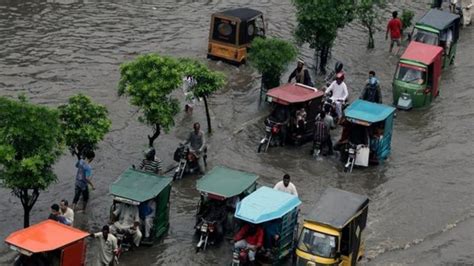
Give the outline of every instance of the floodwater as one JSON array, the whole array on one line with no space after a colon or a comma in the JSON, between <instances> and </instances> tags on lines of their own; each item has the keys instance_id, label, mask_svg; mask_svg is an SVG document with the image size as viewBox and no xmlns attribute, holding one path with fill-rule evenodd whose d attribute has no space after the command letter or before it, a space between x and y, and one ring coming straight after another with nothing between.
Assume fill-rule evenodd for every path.
<instances>
[{"instance_id":1,"label":"floodwater","mask_svg":"<svg viewBox=\"0 0 474 266\"><path fill-rule=\"evenodd\" d=\"M443 72L440 96L432 106L424 110L398 113L395 123L391 157L384 165L367 169L357 169L351 175L344 174L336 157L315 161L308 156L309 146L271 149L268 154L256 154L256 146L263 133L262 119L269 110L258 106L259 74L247 66L238 68L219 62L209 62L210 67L228 74L229 84L210 99L212 121L215 133L208 137L210 166L222 165L259 174L261 184L272 185L286 172L291 175L303 202L302 216L306 215L325 189L330 186L368 195L371 200L368 223L366 264L422 264L474 264L474 188L472 159L474 144L471 133L474 128L474 92L471 80L474 66L473 27L462 30L455 64ZM85 230L96 231L107 221L111 197L107 195L108 187L124 169L139 162L147 143L146 134L151 130L137 122L138 111L117 95L118 71L119 64L140 54L154 52L179 57L206 58L208 28L211 13L228 8L247 6L263 11L269 23L269 35L291 40L295 25L294 10L290 1L208 0L185 1L159 0L86 1L64 0L0 0L0 95L14 96L24 92L33 102L53 106L65 103L68 97L80 92L90 95L94 100L107 106L113 123L111 131L101 144L93 164L96 190L91 193L90 209L84 214L76 214L77 225ZM195 186L196 177L188 177L174 183L171 199L171 226L166 236L154 246L123 254L120 265L224 265L231 257L229 243L194 254L193 224L198 195ZM376 34L376 50L366 51L366 36L360 25L354 23L341 30L333 50L333 60L341 60L345 65L352 100L357 97L369 70L374 68L382 82L385 102L391 102L390 83L398 57L389 54L382 30ZM32 224L45 219L52 203L64 198L72 200L74 180L74 158L66 153L55 167L59 180L40 196L32 212ZM176 126L157 140L158 153L166 165L173 165L172 154L179 141L183 139L195 121L206 124L201 102L191 118L181 113L176 119ZM3 188L0 193L0 238L4 239L8 234L22 226L22 211L20 201ZM415 11L417 20L428 7L428 1L391 1L384 13L381 30L392 9L408 8ZM0 249L0 263L8 266L14 256L4 244ZM312 51L303 46L300 53L310 63ZM90 265L94 259L92 241L87 258Z\"/></svg>"}]
</instances>

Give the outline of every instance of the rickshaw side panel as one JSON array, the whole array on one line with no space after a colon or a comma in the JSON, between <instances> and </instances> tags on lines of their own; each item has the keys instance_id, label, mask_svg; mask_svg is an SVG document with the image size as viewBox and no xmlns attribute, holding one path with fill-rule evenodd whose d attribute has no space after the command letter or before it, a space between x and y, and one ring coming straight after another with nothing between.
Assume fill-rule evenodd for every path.
<instances>
[{"instance_id":1,"label":"rickshaw side panel","mask_svg":"<svg viewBox=\"0 0 474 266\"><path fill-rule=\"evenodd\" d=\"M160 238L167 230L169 226L169 201L171 189L171 187L169 184L156 198L156 212L155 216L153 229L154 231L155 238Z\"/></svg>"},{"instance_id":2,"label":"rickshaw side panel","mask_svg":"<svg viewBox=\"0 0 474 266\"><path fill-rule=\"evenodd\" d=\"M298 215L298 208L296 208L284 216L283 215L280 230L280 236L278 252L278 260L282 259L293 252L294 242L297 236L296 232L298 224L297 225Z\"/></svg>"},{"instance_id":3,"label":"rickshaw side panel","mask_svg":"<svg viewBox=\"0 0 474 266\"><path fill-rule=\"evenodd\" d=\"M61 252L61 259L60 266L84 266L85 264L86 244L84 239L81 240L76 242L63 248Z\"/></svg>"},{"instance_id":4,"label":"rickshaw side panel","mask_svg":"<svg viewBox=\"0 0 474 266\"><path fill-rule=\"evenodd\" d=\"M392 115L386 119L384 125L384 132L382 140L379 141L378 147L377 156L379 160L384 160L389 157L389 156L391 152L391 141L393 129L393 115Z\"/></svg>"}]
</instances>

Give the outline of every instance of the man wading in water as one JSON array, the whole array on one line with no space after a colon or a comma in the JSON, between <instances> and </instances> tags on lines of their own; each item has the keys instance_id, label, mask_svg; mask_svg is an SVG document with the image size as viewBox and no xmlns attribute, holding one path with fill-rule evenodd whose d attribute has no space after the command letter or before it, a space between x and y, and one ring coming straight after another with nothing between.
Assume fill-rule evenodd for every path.
<instances>
[{"instance_id":1,"label":"man wading in water","mask_svg":"<svg viewBox=\"0 0 474 266\"><path fill-rule=\"evenodd\" d=\"M299 59L297 65L296 69L292 72L288 80L288 83L290 83L294 77L297 83L301 83L305 85L313 87L313 84L310 76L308 70L304 68L304 61L301 59Z\"/></svg>"}]
</instances>

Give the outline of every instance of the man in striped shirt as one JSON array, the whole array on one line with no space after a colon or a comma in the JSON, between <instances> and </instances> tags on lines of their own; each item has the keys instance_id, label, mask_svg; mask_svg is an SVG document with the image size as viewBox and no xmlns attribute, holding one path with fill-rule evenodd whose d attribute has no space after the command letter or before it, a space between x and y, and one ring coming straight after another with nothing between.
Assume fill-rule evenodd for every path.
<instances>
[{"instance_id":1,"label":"man in striped shirt","mask_svg":"<svg viewBox=\"0 0 474 266\"><path fill-rule=\"evenodd\" d=\"M162 167L161 166L161 160L156 160L155 157L156 152L154 148L149 148L145 154L145 158L141 163L139 168L144 171L149 172L156 174L161 174Z\"/></svg>"}]
</instances>

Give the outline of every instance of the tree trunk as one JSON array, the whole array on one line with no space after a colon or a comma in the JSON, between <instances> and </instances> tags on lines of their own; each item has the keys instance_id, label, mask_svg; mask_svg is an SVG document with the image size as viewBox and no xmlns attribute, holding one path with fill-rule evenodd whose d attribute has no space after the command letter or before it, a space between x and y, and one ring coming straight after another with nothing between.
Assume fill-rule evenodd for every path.
<instances>
[{"instance_id":1,"label":"tree trunk","mask_svg":"<svg viewBox=\"0 0 474 266\"><path fill-rule=\"evenodd\" d=\"M36 202L39 196L39 189L34 188L30 196L28 192L30 190L28 189L22 189L14 190L13 193L18 197L19 197L23 207L24 213L24 228L25 228L29 227L30 223L30 212L32 208Z\"/></svg>"},{"instance_id":2,"label":"tree trunk","mask_svg":"<svg viewBox=\"0 0 474 266\"><path fill-rule=\"evenodd\" d=\"M325 74L326 72L326 65L328 60L329 50L330 48L326 46L323 46L320 53L320 63L319 67L322 74Z\"/></svg>"},{"instance_id":3,"label":"tree trunk","mask_svg":"<svg viewBox=\"0 0 474 266\"><path fill-rule=\"evenodd\" d=\"M155 126L153 128L154 132L152 136L148 135L149 145L149 147L154 147L153 144L154 146L154 141L157 139L161 132L161 128L159 124L155 124Z\"/></svg>"},{"instance_id":4,"label":"tree trunk","mask_svg":"<svg viewBox=\"0 0 474 266\"><path fill-rule=\"evenodd\" d=\"M207 99L207 98L204 94L203 98L205 106L206 115L208 127L208 133L211 134L212 132L211 121L209 111Z\"/></svg>"},{"instance_id":5,"label":"tree trunk","mask_svg":"<svg viewBox=\"0 0 474 266\"><path fill-rule=\"evenodd\" d=\"M369 38L368 47L369 49L373 49L375 47L374 43L373 32L372 27L368 27L369 34Z\"/></svg>"}]
</instances>

